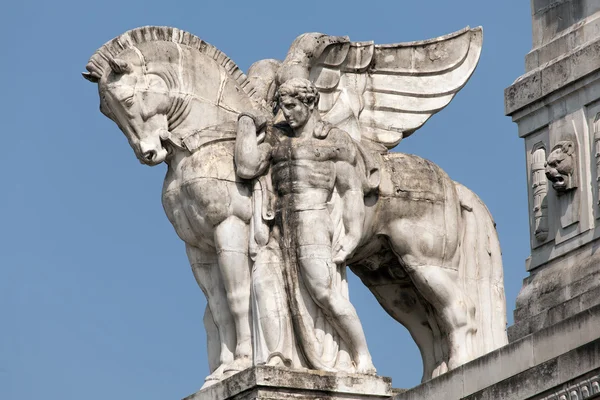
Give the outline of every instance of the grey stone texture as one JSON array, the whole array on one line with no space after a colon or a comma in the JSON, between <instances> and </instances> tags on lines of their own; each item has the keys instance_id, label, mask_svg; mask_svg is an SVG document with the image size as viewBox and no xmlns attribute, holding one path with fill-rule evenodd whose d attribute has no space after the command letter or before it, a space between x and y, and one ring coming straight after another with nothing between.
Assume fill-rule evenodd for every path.
<instances>
[{"instance_id":1,"label":"grey stone texture","mask_svg":"<svg viewBox=\"0 0 600 400\"><path fill-rule=\"evenodd\" d=\"M576 28L588 17L600 10L600 3L596 0L531 0L533 36L533 47L538 48L547 45L555 40L557 36L562 36ZM573 37L569 44L576 47L578 37ZM563 54L568 51L568 46L558 53Z\"/></svg>"},{"instance_id":2,"label":"grey stone texture","mask_svg":"<svg viewBox=\"0 0 600 400\"><path fill-rule=\"evenodd\" d=\"M509 341L512 341L551 325L596 305L600 304L600 253L591 254L588 250L584 255L579 257L581 261L575 265L570 265L566 262L556 262L546 268L532 271L532 275L525 279L524 287L517 300L516 308L514 312L515 324L508 328Z\"/></svg>"},{"instance_id":3,"label":"grey stone texture","mask_svg":"<svg viewBox=\"0 0 600 400\"><path fill-rule=\"evenodd\" d=\"M599 242L600 122L600 2L596 0L532 0L533 48L526 58L526 73L505 91L506 112L518 124L519 134L525 141L531 233L531 255L525 263L530 276L525 279L514 312L515 324L508 328L509 345L489 355L462 366L464 381L486 381L474 390L467 390L466 383L461 398L472 400L504 399L567 400L600 398L600 259ZM481 380L470 365L480 363ZM511 362L507 355L512 352L517 360ZM497 360L489 363L497 353ZM543 167L547 181L541 173Z\"/></svg>"},{"instance_id":4,"label":"grey stone texture","mask_svg":"<svg viewBox=\"0 0 600 400\"><path fill-rule=\"evenodd\" d=\"M595 70L597 66L598 43L600 28L600 3L596 0L532 0L533 48L527 56L525 61L527 73L519 78L513 85L506 90L506 113L510 114L534 101L539 99Z\"/></svg>"},{"instance_id":5,"label":"grey stone texture","mask_svg":"<svg viewBox=\"0 0 600 400\"><path fill-rule=\"evenodd\" d=\"M528 184L531 238L531 255L525 263L530 275L524 280L514 313L515 324L508 329L509 340L513 341L563 320L600 303L600 252L598 252L600 232L600 56L600 2L596 0L532 0L533 48L526 58L526 73L505 91L506 112L518 125L519 136L525 139ZM569 142L569 156L558 149ZM545 169L548 181L541 174L541 168Z\"/></svg>"},{"instance_id":6,"label":"grey stone texture","mask_svg":"<svg viewBox=\"0 0 600 400\"><path fill-rule=\"evenodd\" d=\"M353 374L347 374L318 371L299 371L290 369L258 366L246 370L185 398L184 400L284 400L311 400L315 399L332 400L350 399L355 400L365 400L388 399L392 394L391 382L390 378Z\"/></svg>"},{"instance_id":7,"label":"grey stone texture","mask_svg":"<svg viewBox=\"0 0 600 400\"><path fill-rule=\"evenodd\" d=\"M394 396L394 400L419 400L448 399L491 400L560 399L552 396L570 387L577 386L580 394L586 384L590 395L597 393L592 385L598 378L592 382L590 378L600 374L600 306L596 306L549 327L536 332L432 380ZM565 397L570 400L592 397L579 397Z\"/></svg>"}]
</instances>

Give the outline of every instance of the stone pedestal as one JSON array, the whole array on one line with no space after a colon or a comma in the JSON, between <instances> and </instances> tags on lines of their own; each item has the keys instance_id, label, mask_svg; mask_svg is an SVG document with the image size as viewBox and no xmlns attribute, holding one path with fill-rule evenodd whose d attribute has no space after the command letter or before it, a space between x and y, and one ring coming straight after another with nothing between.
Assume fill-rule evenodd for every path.
<instances>
[{"instance_id":1,"label":"stone pedestal","mask_svg":"<svg viewBox=\"0 0 600 400\"><path fill-rule=\"evenodd\" d=\"M260 399L279 400L335 400L339 399L350 400L384 399L395 400L564 400L600 399L600 305L588 309L546 328L539 330L445 374L406 391L392 390L390 378L349 374L338 374L310 371L299 371L266 367L256 367L242 372L188 397L184 400L256 400Z\"/></svg>"},{"instance_id":2,"label":"stone pedestal","mask_svg":"<svg viewBox=\"0 0 600 400\"><path fill-rule=\"evenodd\" d=\"M312 400L316 399L339 400L365 400L388 399L392 396L391 379L382 377L353 374L330 373L315 371L300 371L262 366L258 366L241 372L212 386L197 392L183 400L299 400Z\"/></svg>"}]
</instances>

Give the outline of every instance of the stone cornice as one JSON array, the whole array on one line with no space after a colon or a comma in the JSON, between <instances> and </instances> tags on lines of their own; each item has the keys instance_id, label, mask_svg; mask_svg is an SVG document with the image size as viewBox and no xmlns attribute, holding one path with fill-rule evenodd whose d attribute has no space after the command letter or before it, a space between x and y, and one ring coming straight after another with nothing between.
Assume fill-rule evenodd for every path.
<instances>
[{"instance_id":1,"label":"stone cornice","mask_svg":"<svg viewBox=\"0 0 600 400\"><path fill-rule=\"evenodd\" d=\"M575 48L570 52L543 65L527 73L521 77L505 90L505 115L510 115L525 107L541 100L556 91L600 69L600 38Z\"/></svg>"}]
</instances>

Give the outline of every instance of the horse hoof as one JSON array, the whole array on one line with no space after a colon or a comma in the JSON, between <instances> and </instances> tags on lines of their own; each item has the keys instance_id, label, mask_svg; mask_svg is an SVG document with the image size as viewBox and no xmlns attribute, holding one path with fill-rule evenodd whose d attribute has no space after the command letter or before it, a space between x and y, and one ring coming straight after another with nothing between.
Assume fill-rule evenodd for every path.
<instances>
[{"instance_id":1,"label":"horse hoof","mask_svg":"<svg viewBox=\"0 0 600 400\"><path fill-rule=\"evenodd\" d=\"M448 368L446 362L443 362L437 366L434 370L432 374L432 378L435 378L447 372L448 372Z\"/></svg>"},{"instance_id":2,"label":"horse hoof","mask_svg":"<svg viewBox=\"0 0 600 400\"><path fill-rule=\"evenodd\" d=\"M219 382L220 382L220 380L209 376L209 377L206 378L204 383L200 390L207 388Z\"/></svg>"},{"instance_id":3,"label":"horse hoof","mask_svg":"<svg viewBox=\"0 0 600 400\"><path fill-rule=\"evenodd\" d=\"M235 360L224 368L224 377L228 377L233 375L246 369L252 367L252 363L250 358L240 358Z\"/></svg>"}]
</instances>

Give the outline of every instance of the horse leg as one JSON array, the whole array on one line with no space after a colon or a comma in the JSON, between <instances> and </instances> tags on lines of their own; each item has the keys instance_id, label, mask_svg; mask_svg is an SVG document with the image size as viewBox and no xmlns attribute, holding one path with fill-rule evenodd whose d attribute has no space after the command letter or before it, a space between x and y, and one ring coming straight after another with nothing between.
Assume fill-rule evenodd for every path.
<instances>
[{"instance_id":1,"label":"horse leg","mask_svg":"<svg viewBox=\"0 0 600 400\"><path fill-rule=\"evenodd\" d=\"M475 331L474 318L475 308L470 300L464 294L462 289L457 284L458 273L437 265L418 264L414 263L409 267L410 275L419 291L431 304L437 312L440 323L448 338L448 369L453 369L471 360L470 347L470 340Z\"/></svg>"},{"instance_id":2,"label":"horse leg","mask_svg":"<svg viewBox=\"0 0 600 400\"><path fill-rule=\"evenodd\" d=\"M237 344L235 350L235 361L226 367L225 373L235 373L252 366L252 346L251 337L250 304L251 281L248 251L248 225L236 216L229 216L215 228L214 238L217 251L218 262L227 296L229 307L235 323L235 332L237 339Z\"/></svg>"},{"instance_id":3,"label":"horse leg","mask_svg":"<svg viewBox=\"0 0 600 400\"><path fill-rule=\"evenodd\" d=\"M207 353L209 365L209 370L211 374L221 365L220 358L221 350L220 352L221 343L220 345L219 333L218 329L214 321L212 313L208 304L206 305L203 319L203 323L205 328L207 339Z\"/></svg>"},{"instance_id":4,"label":"horse leg","mask_svg":"<svg viewBox=\"0 0 600 400\"><path fill-rule=\"evenodd\" d=\"M209 364L211 368L211 373L206 379L205 387L215 383L222 379L224 369L234 361L233 349L235 349L236 341L233 317L228 309L227 298L218 266L217 257L214 251L203 250L197 247L186 245L186 250L194 276L199 286L207 298L207 308L205 312L204 319L207 335L208 353L212 360ZM213 356L218 353L218 362L214 362Z\"/></svg>"},{"instance_id":5,"label":"horse leg","mask_svg":"<svg viewBox=\"0 0 600 400\"><path fill-rule=\"evenodd\" d=\"M448 357L447 368L453 369L471 360L471 343L472 337L476 330L475 323L475 307L459 285L458 264L458 246L449 242L449 232L436 236L432 235L430 227L417 224L404 224L400 222L393 227L390 237L393 250L399 256L400 262L405 268L418 291L434 309L442 330L447 336Z\"/></svg>"},{"instance_id":6,"label":"horse leg","mask_svg":"<svg viewBox=\"0 0 600 400\"><path fill-rule=\"evenodd\" d=\"M442 366L445 365L439 339L439 333L435 319L431 314L433 310L426 306L412 283L392 282L387 284L368 285L370 289L387 313L407 329L418 347L422 357L423 368L422 383L440 374ZM367 280L368 272L361 272L359 276L363 281ZM390 267L381 267L385 269Z\"/></svg>"}]
</instances>

